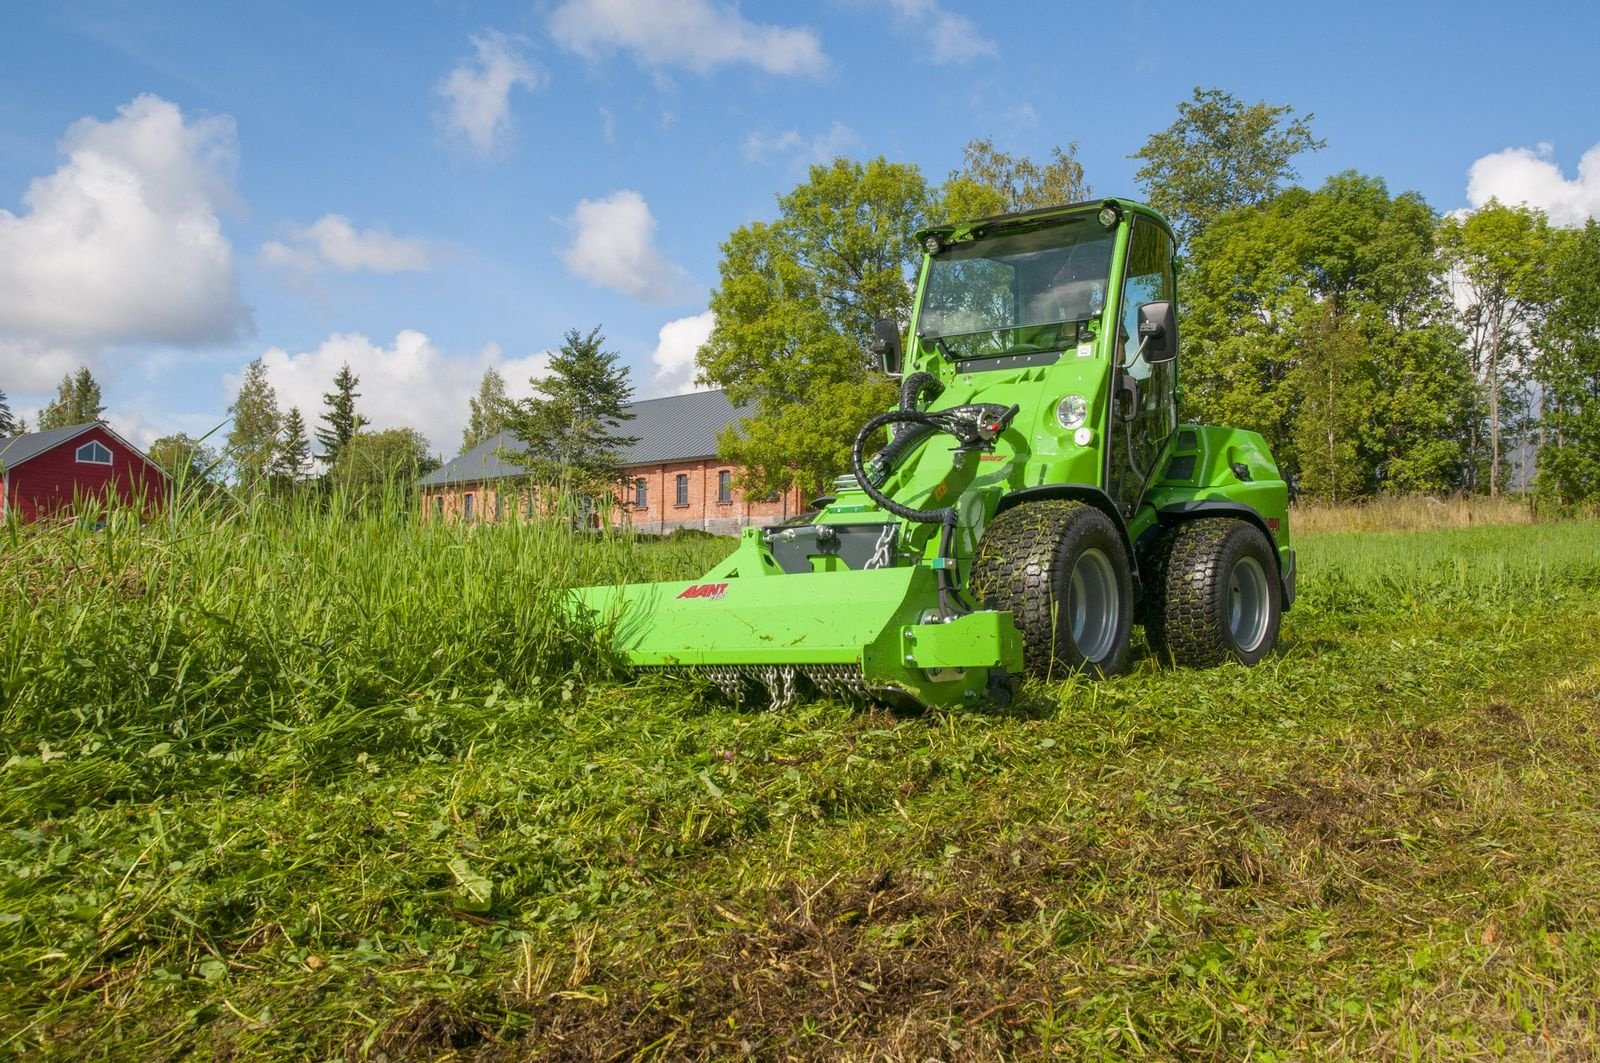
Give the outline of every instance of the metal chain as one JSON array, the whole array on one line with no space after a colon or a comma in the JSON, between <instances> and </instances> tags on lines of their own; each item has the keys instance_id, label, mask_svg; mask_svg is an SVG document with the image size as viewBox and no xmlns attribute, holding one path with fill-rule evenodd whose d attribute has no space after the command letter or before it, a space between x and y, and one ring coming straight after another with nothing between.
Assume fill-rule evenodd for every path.
<instances>
[{"instance_id":1,"label":"metal chain","mask_svg":"<svg viewBox=\"0 0 1600 1063\"><path fill-rule=\"evenodd\" d=\"M688 669L711 683L724 696L737 705L742 703L752 681L764 689L774 711L786 711L798 705L807 687L824 696L847 702L863 703L872 701L875 695L892 693L892 688L875 688L868 684L859 666L841 664L801 666L707 666ZM677 669L665 668L648 670L675 673Z\"/></svg>"},{"instance_id":2,"label":"metal chain","mask_svg":"<svg viewBox=\"0 0 1600 1063\"><path fill-rule=\"evenodd\" d=\"M897 526L893 524L885 524L876 542L873 554L864 565L864 569L875 569L888 567L894 559L893 548Z\"/></svg>"}]
</instances>

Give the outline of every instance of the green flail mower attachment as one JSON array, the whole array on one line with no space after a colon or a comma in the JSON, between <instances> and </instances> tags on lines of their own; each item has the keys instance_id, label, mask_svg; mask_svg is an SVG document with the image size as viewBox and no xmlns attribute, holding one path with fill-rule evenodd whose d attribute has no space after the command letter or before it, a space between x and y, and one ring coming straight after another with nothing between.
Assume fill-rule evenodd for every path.
<instances>
[{"instance_id":1,"label":"green flail mower attachment","mask_svg":"<svg viewBox=\"0 0 1600 1063\"><path fill-rule=\"evenodd\" d=\"M684 671L704 676L737 701L760 686L775 707L784 708L811 691L852 700L931 705L973 703L1005 687L1008 677L1022 673L1021 639L1007 612L977 611L938 623L936 571L921 565L787 575L775 564L761 529L748 528L731 558L698 581L587 588L577 592L584 604L613 626L613 642L635 669Z\"/></svg>"},{"instance_id":2,"label":"green flail mower attachment","mask_svg":"<svg viewBox=\"0 0 1600 1063\"><path fill-rule=\"evenodd\" d=\"M835 494L788 527L746 529L734 554L698 581L580 589L574 600L611 631L615 647L633 668L700 673L738 699L760 687L774 704L784 707L806 692L943 707L1008 698L1019 676L1114 672L1125 666L1136 610L1154 655L1179 664L1254 663L1271 651L1295 586L1285 484L1262 437L1240 429L1178 423L1178 333L1174 241L1168 224L1148 206L1108 200L939 227L917 234L925 252L905 351L896 324L879 321L874 345L888 374L901 376L899 405L862 425Z\"/></svg>"}]
</instances>

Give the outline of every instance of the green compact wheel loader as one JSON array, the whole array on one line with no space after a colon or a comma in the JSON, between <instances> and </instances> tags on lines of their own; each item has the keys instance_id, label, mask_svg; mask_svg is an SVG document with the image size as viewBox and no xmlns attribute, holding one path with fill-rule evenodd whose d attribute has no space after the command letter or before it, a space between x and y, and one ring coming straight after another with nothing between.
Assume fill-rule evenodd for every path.
<instances>
[{"instance_id":1,"label":"green compact wheel loader","mask_svg":"<svg viewBox=\"0 0 1600 1063\"><path fill-rule=\"evenodd\" d=\"M1285 484L1263 439L1252 431L1180 422L1180 369L1174 238L1165 219L1145 205L1113 199L934 227L917 234L924 252L907 344L893 322L878 322L871 347L901 383L898 407L870 419L856 435L850 470L800 523L746 530L728 559L696 581L579 589L576 600L608 626L618 650L634 668L698 672L736 698L764 694L781 709L809 690L857 699L943 706L1009 698L1020 676L1115 672L1124 666L1136 621L1156 656L1179 665L1253 664L1271 651L1296 584Z\"/></svg>"}]
</instances>

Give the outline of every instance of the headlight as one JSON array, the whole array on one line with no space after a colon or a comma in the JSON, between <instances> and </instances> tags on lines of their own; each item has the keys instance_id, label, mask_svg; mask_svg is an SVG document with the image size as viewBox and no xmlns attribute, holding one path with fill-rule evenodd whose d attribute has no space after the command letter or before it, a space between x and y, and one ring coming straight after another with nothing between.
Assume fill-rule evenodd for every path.
<instances>
[{"instance_id":1,"label":"headlight","mask_svg":"<svg viewBox=\"0 0 1600 1063\"><path fill-rule=\"evenodd\" d=\"M1058 421L1063 428L1069 430L1077 429L1085 424L1087 418L1088 406L1086 399L1078 394L1065 396L1058 404L1056 414Z\"/></svg>"}]
</instances>

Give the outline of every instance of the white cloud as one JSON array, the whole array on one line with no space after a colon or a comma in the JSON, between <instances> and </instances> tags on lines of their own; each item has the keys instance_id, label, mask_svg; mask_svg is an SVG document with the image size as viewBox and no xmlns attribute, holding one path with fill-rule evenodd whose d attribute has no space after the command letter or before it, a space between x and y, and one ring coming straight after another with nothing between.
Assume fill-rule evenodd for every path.
<instances>
[{"instance_id":1,"label":"white cloud","mask_svg":"<svg viewBox=\"0 0 1600 1063\"><path fill-rule=\"evenodd\" d=\"M329 213L309 226L292 228L287 242L272 241L262 247L261 256L268 264L307 271L330 267L346 272L366 270L382 273L425 270L429 268L429 249L424 241L413 238L398 238L380 229L355 230L347 217Z\"/></svg>"},{"instance_id":2,"label":"white cloud","mask_svg":"<svg viewBox=\"0 0 1600 1063\"><path fill-rule=\"evenodd\" d=\"M789 130L777 135L750 133L743 143L743 155L749 162L766 162L776 156L792 156L806 163L824 163L862 147L862 140L852 129L836 121L827 132L804 138L797 131Z\"/></svg>"},{"instance_id":3,"label":"white cloud","mask_svg":"<svg viewBox=\"0 0 1600 1063\"><path fill-rule=\"evenodd\" d=\"M498 140L511 129L510 92L517 85L532 90L542 85L543 75L520 53L520 40L492 30L484 35L472 35L470 39L476 51L475 58L464 61L450 72L438 86L438 92L448 100L447 127L465 138L477 151L487 154L493 150Z\"/></svg>"},{"instance_id":4,"label":"white cloud","mask_svg":"<svg viewBox=\"0 0 1600 1063\"><path fill-rule=\"evenodd\" d=\"M968 62L976 58L998 56L998 46L994 40L983 35L968 18L943 10L937 0L888 0L897 24L902 30L914 31L923 38L928 50L924 58L940 64Z\"/></svg>"},{"instance_id":5,"label":"white cloud","mask_svg":"<svg viewBox=\"0 0 1600 1063\"><path fill-rule=\"evenodd\" d=\"M147 93L120 107L118 117L106 122L86 117L69 127L59 146L66 159L52 175L33 180L25 195L22 215L0 210L0 337L27 344L69 346L88 353L105 344L150 341L186 346L217 342L234 336L249 324L249 311L241 299L229 242L223 234L216 211L235 202L230 183L238 154L233 122L227 115L186 120L178 106Z\"/></svg>"},{"instance_id":6,"label":"white cloud","mask_svg":"<svg viewBox=\"0 0 1600 1063\"><path fill-rule=\"evenodd\" d=\"M650 396L679 394L695 390L696 354L709 338L714 324L714 313L708 310L699 314L667 322L659 329L657 345L650 359L656 369L650 389Z\"/></svg>"},{"instance_id":7,"label":"white cloud","mask_svg":"<svg viewBox=\"0 0 1600 1063\"><path fill-rule=\"evenodd\" d=\"M1600 143L1592 147L1579 160L1577 179L1568 181L1553 157L1553 146L1542 142L1536 149L1511 148L1480 158L1470 166L1467 195L1474 208L1480 207L1493 198L1508 204L1524 204L1544 210L1553 224L1560 226L1580 226L1589 218L1600 218Z\"/></svg>"},{"instance_id":8,"label":"white cloud","mask_svg":"<svg viewBox=\"0 0 1600 1063\"><path fill-rule=\"evenodd\" d=\"M723 66L744 63L778 75L821 75L829 66L818 37L812 30L749 22L734 6L715 7L709 0L565 0L550 17L550 32L560 46L591 60L620 51L629 52L639 65L652 68L681 67L703 75Z\"/></svg>"},{"instance_id":9,"label":"white cloud","mask_svg":"<svg viewBox=\"0 0 1600 1063\"><path fill-rule=\"evenodd\" d=\"M649 303L668 303L680 298L690 281L686 271L664 257L654 246L655 221L645 200L638 192L623 189L602 200L581 200L568 222L575 234L572 242L561 254L569 271L597 285L609 287Z\"/></svg>"},{"instance_id":10,"label":"white cloud","mask_svg":"<svg viewBox=\"0 0 1600 1063\"><path fill-rule=\"evenodd\" d=\"M298 405L309 427L317 425L324 411L323 397L341 366L348 363L358 379L356 409L376 429L407 427L416 429L429 439L433 450L447 457L456 454L470 399L476 393L484 371L493 366L503 375L513 399L527 396L529 378L548 374L549 352L507 359L497 344L489 343L474 355L447 355L418 330L403 330L385 347L358 333L333 333L314 350L292 353L278 347L269 348L261 357L283 411ZM226 376L224 381L231 399L243 373Z\"/></svg>"},{"instance_id":11,"label":"white cloud","mask_svg":"<svg viewBox=\"0 0 1600 1063\"><path fill-rule=\"evenodd\" d=\"M14 403L20 394L54 392L62 377L76 370L86 359L71 349L26 338L8 339L0 336L0 379Z\"/></svg>"}]
</instances>

